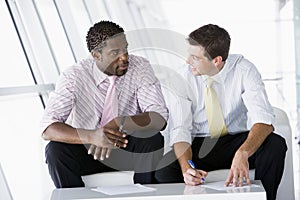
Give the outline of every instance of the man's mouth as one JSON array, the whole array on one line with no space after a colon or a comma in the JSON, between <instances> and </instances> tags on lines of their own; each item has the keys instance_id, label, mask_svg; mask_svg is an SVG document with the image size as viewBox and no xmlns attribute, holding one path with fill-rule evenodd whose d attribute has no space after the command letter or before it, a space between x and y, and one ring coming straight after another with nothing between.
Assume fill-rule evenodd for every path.
<instances>
[{"instance_id":1,"label":"man's mouth","mask_svg":"<svg viewBox=\"0 0 300 200\"><path fill-rule=\"evenodd\" d=\"M196 68L191 65L190 66L190 67L192 71L196 70Z\"/></svg>"},{"instance_id":2,"label":"man's mouth","mask_svg":"<svg viewBox=\"0 0 300 200\"><path fill-rule=\"evenodd\" d=\"M128 67L129 63L124 63L126 64L122 64L117 67L121 70L126 70Z\"/></svg>"}]
</instances>

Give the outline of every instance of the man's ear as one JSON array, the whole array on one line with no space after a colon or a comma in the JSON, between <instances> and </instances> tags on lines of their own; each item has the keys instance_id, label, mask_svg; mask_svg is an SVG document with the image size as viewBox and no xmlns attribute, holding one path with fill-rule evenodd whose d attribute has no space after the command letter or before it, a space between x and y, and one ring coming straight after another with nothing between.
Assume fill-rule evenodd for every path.
<instances>
[{"instance_id":1,"label":"man's ear","mask_svg":"<svg viewBox=\"0 0 300 200\"><path fill-rule=\"evenodd\" d=\"M219 65L222 61L222 56L218 56L214 58L213 61L215 64L215 65Z\"/></svg>"},{"instance_id":2,"label":"man's ear","mask_svg":"<svg viewBox=\"0 0 300 200\"><path fill-rule=\"evenodd\" d=\"M100 60L99 61L102 59L102 56L100 52L99 51L95 51L93 49L91 53L92 57L96 60Z\"/></svg>"}]
</instances>

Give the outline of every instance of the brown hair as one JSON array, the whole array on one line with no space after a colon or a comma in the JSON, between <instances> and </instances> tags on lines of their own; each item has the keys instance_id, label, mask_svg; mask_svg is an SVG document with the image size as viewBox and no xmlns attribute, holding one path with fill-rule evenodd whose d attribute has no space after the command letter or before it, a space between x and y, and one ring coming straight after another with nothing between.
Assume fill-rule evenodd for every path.
<instances>
[{"instance_id":1,"label":"brown hair","mask_svg":"<svg viewBox=\"0 0 300 200\"><path fill-rule=\"evenodd\" d=\"M190 45L201 45L205 50L205 56L209 58L210 60L218 56L221 56L223 61L227 59L229 52L231 39L229 33L224 29L216 25L210 24L201 27L197 29L190 33L188 39L187 39Z\"/></svg>"}]
</instances>

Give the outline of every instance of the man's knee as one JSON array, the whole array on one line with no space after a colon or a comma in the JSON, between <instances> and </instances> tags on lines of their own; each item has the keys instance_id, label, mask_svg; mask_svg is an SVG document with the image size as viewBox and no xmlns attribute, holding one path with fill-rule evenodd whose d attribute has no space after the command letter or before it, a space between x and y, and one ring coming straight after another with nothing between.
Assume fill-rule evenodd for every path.
<instances>
[{"instance_id":1,"label":"man's knee","mask_svg":"<svg viewBox=\"0 0 300 200\"><path fill-rule=\"evenodd\" d=\"M258 150L257 152L257 156L261 157L264 160L273 160L274 163L274 161L277 163L284 163L281 161L284 161L286 155L287 147L285 139L279 135L275 134L276 133L271 133L266 139L262 145Z\"/></svg>"},{"instance_id":2,"label":"man's knee","mask_svg":"<svg viewBox=\"0 0 300 200\"><path fill-rule=\"evenodd\" d=\"M183 177L182 175L180 166L175 154L174 151L171 151L166 154L165 154L156 168L155 177L159 183L174 183L183 182Z\"/></svg>"},{"instance_id":3,"label":"man's knee","mask_svg":"<svg viewBox=\"0 0 300 200\"><path fill-rule=\"evenodd\" d=\"M59 142L51 141L47 144L47 145L45 149L45 153L46 161L48 164L52 164L58 161L63 158L66 151L66 146L67 144Z\"/></svg>"},{"instance_id":4,"label":"man's knee","mask_svg":"<svg viewBox=\"0 0 300 200\"><path fill-rule=\"evenodd\" d=\"M146 138L131 137L129 140L129 142L133 143L133 144L131 148L133 148L133 152L140 153L146 153L150 152L161 151L163 152L164 144L164 139L160 132L158 133L153 136Z\"/></svg>"},{"instance_id":5,"label":"man's knee","mask_svg":"<svg viewBox=\"0 0 300 200\"><path fill-rule=\"evenodd\" d=\"M287 145L285 139L279 135L275 133L271 133L267 138L265 142L267 147L272 150L275 154L285 154L287 150Z\"/></svg>"},{"instance_id":6,"label":"man's knee","mask_svg":"<svg viewBox=\"0 0 300 200\"><path fill-rule=\"evenodd\" d=\"M157 133L157 134L150 138L149 143L148 141L148 145L149 151L152 151L163 150L164 146L164 139L162 135L160 134L162 133Z\"/></svg>"}]
</instances>

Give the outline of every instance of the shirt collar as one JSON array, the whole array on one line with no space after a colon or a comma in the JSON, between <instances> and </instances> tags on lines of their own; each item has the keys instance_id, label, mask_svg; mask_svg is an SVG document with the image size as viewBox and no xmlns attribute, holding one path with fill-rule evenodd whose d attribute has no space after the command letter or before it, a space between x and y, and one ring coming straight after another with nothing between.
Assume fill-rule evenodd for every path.
<instances>
[{"instance_id":1,"label":"shirt collar","mask_svg":"<svg viewBox=\"0 0 300 200\"><path fill-rule=\"evenodd\" d=\"M94 79L97 86L101 83L106 79L108 75L104 74L103 72L99 70L97 66L95 61L94 61L92 66L92 70Z\"/></svg>"},{"instance_id":2,"label":"shirt collar","mask_svg":"<svg viewBox=\"0 0 300 200\"><path fill-rule=\"evenodd\" d=\"M235 65L235 63L239 58L240 60L241 55L229 54L227 59L226 60L222 70L218 73L220 76L223 82L224 82L225 78L226 78L228 73L230 73L230 72Z\"/></svg>"},{"instance_id":3,"label":"shirt collar","mask_svg":"<svg viewBox=\"0 0 300 200\"><path fill-rule=\"evenodd\" d=\"M205 84L208 77L209 79L209 77L215 81L216 82L220 84L223 84L224 81L222 80L224 80L221 72L224 70L220 70L222 71L218 73L213 76L204 75L202 76L202 80Z\"/></svg>"},{"instance_id":4,"label":"shirt collar","mask_svg":"<svg viewBox=\"0 0 300 200\"><path fill-rule=\"evenodd\" d=\"M229 70L229 67L230 65L228 61L229 60L225 61L225 63L221 71L216 74L212 76L209 77L214 80L216 82L220 84L223 84L226 76ZM201 76L203 77L203 82L206 82L206 79L210 76L206 75Z\"/></svg>"}]
</instances>

